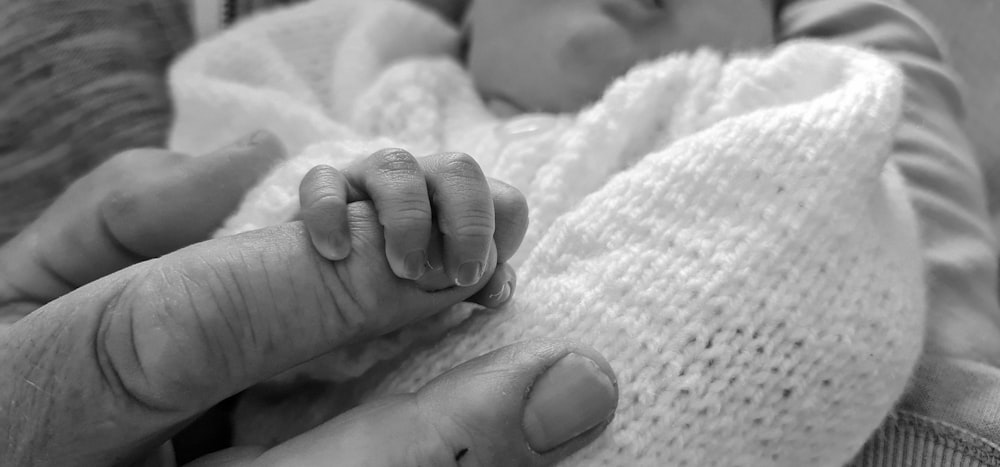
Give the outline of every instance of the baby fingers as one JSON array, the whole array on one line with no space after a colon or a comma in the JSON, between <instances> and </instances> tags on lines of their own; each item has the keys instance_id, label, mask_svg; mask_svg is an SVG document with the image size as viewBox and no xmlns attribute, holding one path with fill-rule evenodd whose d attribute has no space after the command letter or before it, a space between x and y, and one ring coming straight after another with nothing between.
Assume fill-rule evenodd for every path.
<instances>
[{"instance_id":1,"label":"baby fingers","mask_svg":"<svg viewBox=\"0 0 1000 467\"><path fill-rule=\"evenodd\" d=\"M471 156L461 153L444 153L420 159L425 171L428 189L435 214L436 226L441 233L444 252L443 264L448 275L458 286L470 286L479 282L484 273L496 226L494 203L490 185L477 162Z\"/></svg>"},{"instance_id":2,"label":"baby fingers","mask_svg":"<svg viewBox=\"0 0 1000 467\"><path fill-rule=\"evenodd\" d=\"M406 279L417 279L425 273L428 262L427 249L431 236L433 214L424 172L415 157L403 149L384 149L352 165L344 174L351 186L363 191L362 196L372 201L376 207L379 223L384 227L387 260L396 276Z\"/></svg>"},{"instance_id":3,"label":"baby fingers","mask_svg":"<svg viewBox=\"0 0 1000 467\"><path fill-rule=\"evenodd\" d=\"M351 248L351 239L349 230L347 205L350 200L350 187L345 175L330 166L321 165L315 167L308 172L300 184L299 191L301 210L300 215L306 226L314 246L321 255L330 260L340 260L347 257Z\"/></svg>"},{"instance_id":4,"label":"baby fingers","mask_svg":"<svg viewBox=\"0 0 1000 467\"><path fill-rule=\"evenodd\" d=\"M337 260L345 258L350 252L350 234L347 222L347 203L371 199L378 214L378 219L384 230L387 260L395 275L405 279L419 279L430 268L442 268L450 283L459 286L470 286L478 283L486 270L497 222L491 185L474 159L462 153L444 153L417 159L403 149L385 149L355 163L342 173L328 166L316 167L306 175L300 186L301 214L316 248L326 259Z\"/></svg>"}]
</instances>

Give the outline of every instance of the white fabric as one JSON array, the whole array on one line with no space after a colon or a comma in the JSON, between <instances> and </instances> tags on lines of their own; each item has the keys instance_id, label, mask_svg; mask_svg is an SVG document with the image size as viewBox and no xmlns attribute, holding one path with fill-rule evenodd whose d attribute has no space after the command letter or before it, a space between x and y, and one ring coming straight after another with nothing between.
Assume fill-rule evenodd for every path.
<instances>
[{"instance_id":1,"label":"white fabric","mask_svg":"<svg viewBox=\"0 0 1000 467\"><path fill-rule=\"evenodd\" d=\"M403 2L325 0L254 19L197 48L174 67L172 81L178 116L171 147L196 154L260 127L276 132L296 155L253 190L220 235L261 227L291 218L297 208L296 187L306 171L318 162L338 166L386 146L400 146L417 154L448 150L465 151L478 159L487 173L521 188L531 207L531 226L517 258L519 288L514 302L501 312L476 314L434 345L414 349L368 396L415 389L453 365L498 347L530 337L563 337L588 343L603 353L617 371L621 393L618 415L605 436L571 460L579 465L841 465L850 459L902 395L923 343L925 290L915 220L898 171L888 157L901 100L901 77L893 67L865 51L811 42L788 43L767 56L726 59L710 52L666 58L639 66L611 86L600 102L575 115L528 115L509 120L496 119L484 107L463 69L450 58L457 33L434 17ZM454 311L370 347L332 354L303 370L320 379L350 378L419 339L461 322L467 315Z\"/></svg>"}]
</instances>

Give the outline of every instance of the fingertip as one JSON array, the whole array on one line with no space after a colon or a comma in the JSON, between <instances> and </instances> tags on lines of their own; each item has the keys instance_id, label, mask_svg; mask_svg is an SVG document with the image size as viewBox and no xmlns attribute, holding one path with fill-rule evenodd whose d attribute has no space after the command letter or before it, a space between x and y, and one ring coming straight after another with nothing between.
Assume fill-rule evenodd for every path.
<instances>
[{"instance_id":1,"label":"fingertip","mask_svg":"<svg viewBox=\"0 0 1000 467\"><path fill-rule=\"evenodd\" d=\"M454 274L455 285L462 287L468 287L477 284L483 277L485 269L485 263L482 261L474 261L476 260L462 263Z\"/></svg>"},{"instance_id":2,"label":"fingertip","mask_svg":"<svg viewBox=\"0 0 1000 467\"><path fill-rule=\"evenodd\" d=\"M342 260L349 256L351 249L351 242L346 219L341 219L331 215L326 215L312 210L303 214L303 219L312 244L318 253L326 259L333 261Z\"/></svg>"},{"instance_id":3,"label":"fingertip","mask_svg":"<svg viewBox=\"0 0 1000 467\"><path fill-rule=\"evenodd\" d=\"M506 262L516 253L526 233L529 223L529 208L525 196L515 187L499 180L489 179L496 219L496 226L494 236L497 247L499 261Z\"/></svg>"},{"instance_id":4,"label":"fingertip","mask_svg":"<svg viewBox=\"0 0 1000 467\"><path fill-rule=\"evenodd\" d=\"M349 255L351 248L351 239L347 216L347 206L332 198L326 198L304 208L301 212L301 219L305 224L312 244L319 254L327 259L336 261L344 259Z\"/></svg>"},{"instance_id":5,"label":"fingertip","mask_svg":"<svg viewBox=\"0 0 1000 467\"><path fill-rule=\"evenodd\" d=\"M428 261L427 252L423 249L418 249L407 253L403 260L403 268L404 278L412 280L416 280L423 276L427 269Z\"/></svg>"},{"instance_id":6,"label":"fingertip","mask_svg":"<svg viewBox=\"0 0 1000 467\"><path fill-rule=\"evenodd\" d=\"M503 453L503 459L518 459L517 465L553 465L594 440L609 426L618 405L618 386L614 373L604 357L591 347L571 341L543 339L515 344L495 351L461 365L431 382L417 393L417 397L431 415L428 419L436 422L435 429L451 441L450 446L466 447L479 459L497 459L495 450ZM463 426L481 427L473 434L463 430ZM512 419L520 420L519 424L508 423Z\"/></svg>"},{"instance_id":7,"label":"fingertip","mask_svg":"<svg viewBox=\"0 0 1000 467\"><path fill-rule=\"evenodd\" d=\"M393 465L411 467L422 465L531 466L556 465L598 437L610 423L617 405L618 391L613 373L604 358L594 349L571 341L537 340L508 346L462 364L436 378L415 393L401 394L375 400L354 409L265 453L258 461L288 465L314 465L335 458L343 465Z\"/></svg>"},{"instance_id":8,"label":"fingertip","mask_svg":"<svg viewBox=\"0 0 1000 467\"><path fill-rule=\"evenodd\" d=\"M437 227L443 235L444 256L443 262L455 286L468 287L478 284L487 272L487 247L493 240L495 230L494 207L490 197L490 189L482 169L474 158L464 153L443 153L423 158L421 162L427 174L428 187L435 210Z\"/></svg>"},{"instance_id":9,"label":"fingertip","mask_svg":"<svg viewBox=\"0 0 1000 467\"><path fill-rule=\"evenodd\" d=\"M407 245L401 245L400 235L392 235L386 232L385 236L386 248L386 260L391 270L396 277L406 280L416 281L424 277L428 270L428 258L426 250L422 248L418 248L406 251Z\"/></svg>"},{"instance_id":10,"label":"fingertip","mask_svg":"<svg viewBox=\"0 0 1000 467\"><path fill-rule=\"evenodd\" d=\"M129 218L148 220L144 222L132 220L142 227L136 250L148 256L158 256L188 244L208 238L239 205L249 191L287 155L283 146L276 136L268 132L256 132L235 142L201 157L184 158L183 162L156 172L152 178L136 188L140 193L135 204L139 213Z\"/></svg>"},{"instance_id":11,"label":"fingertip","mask_svg":"<svg viewBox=\"0 0 1000 467\"><path fill-rule=\"evenodd\" d=\"M314 247L321 256L326 259L332 261L339 261L348 257L350 252L350 243L339 242L327 235L320 233L309 233Z\"/></svg>"},{"instance_id":12,"label":"fingertip","mask_svg":"<svg viewBox=\"0 0 1000 467\"><path fill-rule=\"evenodd\" d=\"M275 162L287 158L287 151L284 145L278 136L274 133L268 130L257 130L250 134L239 143L248 148L252 149L254 153L258 154L266 161Z\"/></svg>"},{"instance_id":13,"label":"fingertip","mask_svg":"<svg viewBox=\"0 0 1000 467\"><path fill-rule=\"evenodd\" d=\"M280 162L287 158L287 152L281 140L274 134L265 130L257 130L234 142L200 157L195 157L189 167L189 173L194 176L209 176L216 185L222 187L232 186L240 196L275 167ZM227 183L220 183L223 179Z\"/></svg>"},{"instance_id":14,"label":"fingertip","mask_svg":"<svg viewBox=\"0 0 1000 467\"><path fill-rule=\"evenodd\" d=\"M536 378L529 391L522 421L526 438L531 449L540 453L550 452L592 430L604 428L610 421L617 405L618 393L617 383L611 374L601 367L593 358L580 353L570 352L559 359Z\"/></svg>"},{"instance_id":15,"label":"fingertip","mask_svg":"<svg viewBox=\"0 0 1000 467\"><path fill-rule=\"evenodd\" d=\"M472 297L468 300L489 308L500 308L509 302L515 293L517 281L516 273L511 266L505 263L498 264L492 276L484 287Z\"/></svg>"},{"instance_id":16,"label":"fingertip","mask_svg":"<svg viewBox=\"0 0 1000 467\"><path fill-rule=\"evenodd\" d=\"M347 205L349 193L348 182L342 173L332 167L325 165L318 165L310 170L302 179L299 189L301 211L300 215L307 228L313 245L320 255L329 260L336 261L342 260L350 254L351 242Z\"/></svg>"}]
</instances>

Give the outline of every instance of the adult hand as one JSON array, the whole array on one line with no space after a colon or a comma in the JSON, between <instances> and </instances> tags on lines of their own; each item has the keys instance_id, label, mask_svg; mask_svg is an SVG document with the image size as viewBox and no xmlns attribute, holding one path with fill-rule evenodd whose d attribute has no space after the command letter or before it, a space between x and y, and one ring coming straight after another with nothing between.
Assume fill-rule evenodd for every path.
<instances>
[{"instance_id":1,"label":"adult hand","mask_svg":"<svg viewBox=\"0 0 1000 467\"><path fill-rule=\"evenodd\" d=\"M107 465L146 459L193 418L223 399L291 367L346 344L377 336L470 297L496 298L494 275L513 273L494 266L514 252L499 248L478 285L428 292L412 281L396 278L386 260L384 236L370 202L350 205L351 255L334 263L317 255L302 224L294 222L237 236L201 242L238 203L243 193L283 155L280 146L272 136L260 133L234 146L195 160L160 150L134 151L119 156L76 183L38 221L0 249L0 315L21 318L0 335L0 394L5 402L0 414L0 458L17 465ZM575 344L555 341L522 344L476 359L440 377L419 392L362 406L268 452L257 449L230 450L202 461L203 465L239 465L255 459L268 462L397 465L434 465L458 461L468 465L545 465L554 463L598 436L611 416L617 396L607 364L597 353ZM500 237L523 234L523 201L515 190L494 189L497 246L511 242Z\"/></svg>"}]
</instances>

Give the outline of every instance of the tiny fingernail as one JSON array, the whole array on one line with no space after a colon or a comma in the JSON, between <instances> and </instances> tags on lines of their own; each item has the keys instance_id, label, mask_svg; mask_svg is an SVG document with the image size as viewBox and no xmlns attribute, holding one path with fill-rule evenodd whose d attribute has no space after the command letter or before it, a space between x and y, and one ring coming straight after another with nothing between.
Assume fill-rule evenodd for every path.
<instances>
[{"instance_id":1,"label":"tiny fingernail","mask_svg":"<svg viewBox=\"0 0 1000 467\"><path fill-rule=\"evenodd\" d=\"M571 353L559 360L536 380L530 391L524 413L523 424L527 440L532 449L541 453L549 451L577 437L611 418L617 403L617 389L609 376L593 361L580 355Z\"/></svg>"},{"instance_id":2,"label":"tiny fingernail","mask_svg":"<svg viewBox=\"0 0 1000 467\"><path fill-rule=\"evenodd\" d=\"M462 264L459 268L455 283L462 288L476 284L482 278L484 266L482 262L477 261L473 261Z\"/></svg>"},{"instance_id":3,"label":"tiny fingernail","mask_svg":"<svg viewBox=\"0 0 1000 467\"><path fill-rule=\"evenodd\" d=\"M406 276L406 278L414 280L418 279L424 274L427 263L426 253L422 250L415 250L407 254L404 259L404 269Z\"/></svg>"},{"instance_id":4,"label":"tiny fingernail","mask_svg":"<svg viewBox=\"0 0 1000 467\"><path fill-rule=\"evenodd\" d=\"M351 245L349 240L345 239L340 234L333 234L328 241L328 250L329 254L328 258L332 260L341 260L345 258L349 255Z\"/></svg>"},{"instance_id":5,"label":"tiny fingernail","mask_svg":"<svg viewBox=\"0 0 1000 467\"><path fill-rule=\"evenodd\" d=\"M337 244L331 239L323 240L317 239L314 243L314 245L317 250L326 260L337 261L344 259L347 255L335 246Z\"/></svg>"},{"instance_id":6,"label":"tiny fingernail","mask_svg":"<svg viewBox=\"0 0 1000 467\"><path fill-rule=\"evenodd\" d=\"M495 294L489 295L489 298L493 300L495 303L500 304L507 302L511 295L512 291L512 286L510 282L505 282L500 290Z\"/></svg>"}]
</instances>

